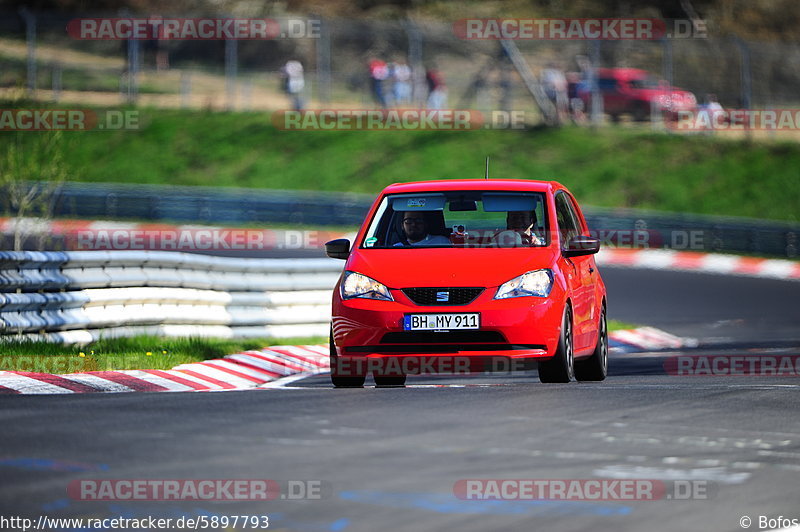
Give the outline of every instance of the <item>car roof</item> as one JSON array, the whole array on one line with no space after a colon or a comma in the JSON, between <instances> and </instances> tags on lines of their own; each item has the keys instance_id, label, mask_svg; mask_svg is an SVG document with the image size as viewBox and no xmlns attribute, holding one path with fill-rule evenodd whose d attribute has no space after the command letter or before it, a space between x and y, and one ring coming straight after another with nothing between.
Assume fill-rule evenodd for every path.
<instances>
[{"instance_id":1,"label":"car roof","mask_svg":"<svg viewBox=\"0 0 800 532\"><path fill-rule=\"evenodd\" d=\"M543 181L519 179L448 179L446 180L437 180L397 183L390 185L384 189L383 194L389 194L448 191L471 190L537 192L554 192L566 187L555 181Z\"/></svg>"}]
</instances>

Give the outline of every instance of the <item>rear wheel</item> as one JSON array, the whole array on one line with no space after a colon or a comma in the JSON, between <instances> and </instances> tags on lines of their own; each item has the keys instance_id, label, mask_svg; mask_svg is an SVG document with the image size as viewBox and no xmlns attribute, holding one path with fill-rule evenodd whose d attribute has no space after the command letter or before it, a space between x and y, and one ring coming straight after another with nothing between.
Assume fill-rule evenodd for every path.
<instances>
[{"instance_id":1,"label":"rear wheel","mask_svg":"<svg viewBox=\"0 0 800 532\"><path fill-rule=\"evenodd\" d=\"M601 312L600 320L598 326L598 338L595 350L589 358L575 362L575 376L577 381L601 381L605 379L607 375L608 363L608 339L605 307Z\"/></svg>"},{"instance_id":2,"label":"rear wheel","mask_svg":"<svg viewBox=\"0 0 800 532\"><path fill-rule=\"evenodd\" d=\"M571 309L567 305L562 322L561 332L556 353L551 359L538 363L539 380L543 383L567 383L571 381L574 375L574 362L573 341Z\"/></svg>"},{"instance_id":3,"label":"rear wheel","mask_svg":"<svg viewBox=\"0 0 800 532\"><path fill-rule=\"evenodd\" d=\"M650 119L651 112L650 105L646 102L642 102L635 107L632 114L634 121L638 122L642 122L646 121Z\"/></svg>"},{"instance_id":4,"label":"rear wheel","mask_svg":"<svg viewBox=\"0 0 800 532\"><path fill-rule=\"evenodd\" d=\"M331 329L329 341L330 343L330 356L331 380L334 387L350 388L357 387L363 387L367 375L340 375L339 372L341 368L339 368L338 359Z\"/></svg>"}]
</instances>

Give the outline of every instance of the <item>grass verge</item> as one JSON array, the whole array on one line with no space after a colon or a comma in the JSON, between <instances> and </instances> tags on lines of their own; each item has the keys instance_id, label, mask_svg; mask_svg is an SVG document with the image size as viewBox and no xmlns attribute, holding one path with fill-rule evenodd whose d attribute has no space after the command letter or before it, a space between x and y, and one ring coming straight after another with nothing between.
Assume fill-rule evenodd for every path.
<instances>
[{"instance_id":1,"label":"grass verge","mask_svg":"<svg viewBox=\"0 0 800 532\"><path fill-rule=\"evenodd\" d=\"M94 130L63 135L64 161L69 181L120 182L363 192L373 194L391 182L483 176L484 156L491 156L491 176L561 181L571 189L582 204L613 207L631 207L690 213L743 216L800 221L800 178L800 143L788 141L748 141L701 135L665 134L625 127L539 129L535 130L413 131L280 131L272 125L268 113L218 112L139 108L138 130ZM0 136L0 154L11 142L35 143L36 133L20 132ZM17 101L4 104L11 107L41 106Z\"/></svg>"},{"instance_id":2,"label":"grass verge","mask_svg":"<svg viewBox=\"0 0 800 532\"><path fill-rule=\"evenodd\" d=\"M608 319L607 322L607 327L609 332L620 330L634 329L639 326L634 324L612 319Z\"/></svg>"},{"instance_id":3,"label":"grass verge","mask_svg":"<svg viewBox=\"0 0 800 532\"><path fill-rule=\"evenodd\" d=\"M10 340L2 344L2 354L0 358L0 370L33 371L47 373L62 373L132 369L168 369L181 364L222 357L226 355L248 350L257 350L272 345L305 345L327 343L327 337L310 337L283 339L227 339L205 338L162 338L145 336L105 339L83 346L55 344L46 342Z\"/></svg>"}]
</instances>

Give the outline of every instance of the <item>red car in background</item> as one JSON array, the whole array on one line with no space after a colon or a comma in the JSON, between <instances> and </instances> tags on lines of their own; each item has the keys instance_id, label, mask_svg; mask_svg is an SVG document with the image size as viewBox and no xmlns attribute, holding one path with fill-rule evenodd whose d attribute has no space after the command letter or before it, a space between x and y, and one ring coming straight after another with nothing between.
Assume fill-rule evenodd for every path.
<instances>
[{"instance_id":1,"label":"red car in background","mask_svg":"<svg viewBox=\"0 0 800 532\"><path fill-rule=\"evenodd\" d=\"M474 362L470 370L486 370L486 360L516 362L501 367L523 369L524 363L537 362L541 382L602 381L607 373L606 290L593 256L599 249L599 239L590 237L583 214L568 189L556 182L493 179L489 180L448 180L395 184L384 189L373 205L352 246L346 238L326 243L328 256L347 260L333 294L330 350L333 384L338 387L363 386L367 373L372 373L377 385L404 385L407 374L429 367L419 360L439 362L446 359Z\"/></svg>"},{"instance_id":2,"label":"red car in background","mask_svg":"<svg viewBox=\"0 0 800 532\"><path fill-rule=\"evenodd\" d=\"M653 106L668 119L675 120L680 111L696 111L697 101L693 93L676 87L671 87L664 81L659 81L644 70L632 68L599 68L597 72L597 81L603 104L603 110L616 122L622 114L630 114L635 120L642 121L650 118ZM591 111L592 92L588 83L585 79L578 86L578 97L582 100L586 110Z\"/></svg>"}]
</instances>

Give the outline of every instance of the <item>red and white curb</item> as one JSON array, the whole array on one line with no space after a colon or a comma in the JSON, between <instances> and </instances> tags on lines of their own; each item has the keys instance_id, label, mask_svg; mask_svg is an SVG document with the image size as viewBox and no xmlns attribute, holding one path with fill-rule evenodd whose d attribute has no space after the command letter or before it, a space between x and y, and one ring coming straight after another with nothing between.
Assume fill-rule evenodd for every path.
<instances>
[{"instance_id":1,"label":"red and white curb","mask_svg":"<svg viewBox=\"0 0 800 532\"><path fill-rule=\"evenodd\" d=\"M693 348L699 345L698 340L693 338L685 338L673 335L657 328L649 327L640 327L635 329L631 329L614 331L609 333L609 346L613 352L621 352L626 353L646 351L653 351L671 349Z\"/></svg>"},{"instance_id":2,"label":"red and white curb","mask_svg":"<svg viewBox=\"0 0 800 532\"><path fill-rule=\"evenodd\" d=\"M688 251L681 251L662 249L616 249L606 248L600 250L596 257L597 264L604 266L625 267L645 269L689 271L717 274L746 276L790 280L800 280L800 262L781 259L770 259Z\"/></svg>"},{"instance_id":3,"label":"red and white curb","mask_svg":"<svg viewBox=\"0 0 800 532\"><path fill-rule=\"evenodd\" d=\"M285 379L292 379L329 372L329 350L327 345L307 345L303 346L276 346L258 351L248 351L212 360L180 365L168 370L136 370L100 371L59 375L19 371L0 371L0 394L43 394L149 392L214 391L249 389L269 383L278 383Z\"/></svg>"},{"instance_id":4,"label":"red and white curb","mask_svg":"<svg viewBox=\"0 0 800 532\"><path fill-rule=\"evenodd\" d=\"M67 374L56 374L16 371L0 371L0 394L42 395L47 394L147 392L221 391L260 388L278 388L309 376L330 372L328 345L305 345L301 346L276 346L258 351L247 351L216 359L180 365L168 370L133 370L101 371ZM609 332L609 341L612 352L624 353L693 347L699 345L696 339L678 337L651 327L643 327L635 329Z\"/></svg>"}]
</instances>

